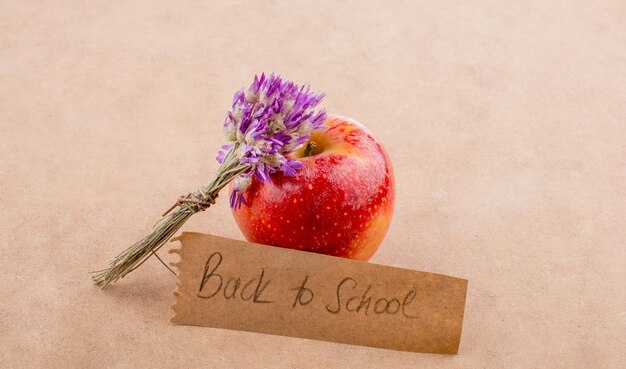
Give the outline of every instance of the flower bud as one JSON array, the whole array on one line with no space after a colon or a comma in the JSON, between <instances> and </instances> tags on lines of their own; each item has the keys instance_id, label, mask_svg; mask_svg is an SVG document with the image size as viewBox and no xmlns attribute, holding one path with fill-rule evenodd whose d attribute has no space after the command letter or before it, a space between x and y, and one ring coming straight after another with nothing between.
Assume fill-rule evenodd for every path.
<instances>
[{"instance_id":1,"label":"flower bud","mask_svg":"<svg viewBox=\"0 0 626 369\"><path fill-rule=\"evenodd\" d=\"M235 180L235 184L234 188L239 192L244 192L251 184L251 176L238 176Z\"/></svg>"}]
</instances>

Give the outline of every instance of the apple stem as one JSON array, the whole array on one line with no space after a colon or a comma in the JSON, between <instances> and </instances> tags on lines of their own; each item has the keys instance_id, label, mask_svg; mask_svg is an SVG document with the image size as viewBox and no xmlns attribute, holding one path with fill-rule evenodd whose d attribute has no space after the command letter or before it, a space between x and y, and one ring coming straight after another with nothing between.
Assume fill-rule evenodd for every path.
<instances>
[{"instance_id":1,"label":"apple stem","mask_svg":"<svg viewBox=\"0 0 626 369\"><path fill-rule=\"evenodd\" d=\"M307 145L304 152L304 157L307 157L312 156L313 151L317 146L317 145L314 141L310 141Z\"/></svg>"}]
</instances>

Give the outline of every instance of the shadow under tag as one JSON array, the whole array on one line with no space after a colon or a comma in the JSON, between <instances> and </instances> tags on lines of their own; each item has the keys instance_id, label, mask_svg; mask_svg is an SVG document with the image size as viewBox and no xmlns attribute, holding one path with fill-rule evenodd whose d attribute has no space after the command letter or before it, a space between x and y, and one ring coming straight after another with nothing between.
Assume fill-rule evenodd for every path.
<instances>
[{"instance_id":1,"label":"shadow under tag","mask_svg":"<svg viewBox=\"0 0 626 369\"><path fill-rule=\"evenodd\" d=\"M467 285L467 280L438 274L409 270L300 251L256 244L204 234L184 232L177 240L181 242L181 248L169 251L180 255L180 262L171 264L179 269L171 323L249 331L406 351L449 354L457 354L461 335Z\"/></svg>"}]
</instances>

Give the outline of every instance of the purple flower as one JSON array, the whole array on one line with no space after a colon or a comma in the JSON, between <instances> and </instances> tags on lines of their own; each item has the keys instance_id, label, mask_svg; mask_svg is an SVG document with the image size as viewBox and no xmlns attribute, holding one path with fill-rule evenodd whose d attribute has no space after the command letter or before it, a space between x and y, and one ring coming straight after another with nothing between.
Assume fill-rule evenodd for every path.
<instances>
[{"instance_id":1,"label":"purple flower","mask_svg":"<svg viewBox=\"0 0 626 369\"><path fill-rule=\"evenodd\" d=\"M244 197L242 193L250 184L251 180L251 176L249 175L253 172L249 172L249 173L239 176L235 182L232 192L230 196L230 206L234 208L238 208L242 205L247 205Z\"/></svg>"},{"instance_id":2,"label":"purple flower","mask_svg":"<svg viewBox=\"0 0 626 369\"><path fill-rule=\"evenodd\" d=\"M218 151L218 155L216 158L216 159L220 164L223 163L224 160L228 151L233 146L231 145L224 145L220 148L222 149Z\"/></svg>"},{"instance_id":3,"label":"purple flower","mask_svg":"<svg viewBox=\"0 0 626 369\"><path fill-rule=\"evenodd\" d=\"M268 77L261 73L260 77L255 75L254 80L247 90L241 89L234 96L231 110L227 112L223 126L226 138L234 144L237 157L241 162L249 166L249 171L237 177L230 200L231 207L237 208L244 204L243 192L250 184L252 174L258 180L271 182L270 175L277 172L281 172L288 176L295 176L302 165L299 161L286 158L286 155L296 150L309 139L312 132L321 127L326 118L326 112L322 110L314 111L325 95L310 92L310 86L300 86L273 74ZM231 145L221 147L224 151L219 152L217 159L221 164Z\"/></svg>"}]
</instances>

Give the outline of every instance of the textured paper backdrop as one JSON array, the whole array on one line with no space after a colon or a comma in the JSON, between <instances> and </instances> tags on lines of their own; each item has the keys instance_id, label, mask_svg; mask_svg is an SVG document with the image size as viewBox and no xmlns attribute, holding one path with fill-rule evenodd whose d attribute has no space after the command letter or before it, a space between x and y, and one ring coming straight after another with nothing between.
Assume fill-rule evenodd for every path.
<instances>
[{"instance_id":1,"label":"textured paper backdrop","mask_svg":"<svg viewBox=\"0 0 626 369\"><path fill-rule=\"evenodd\" d=\"M146 1L33 2L0 0L0 367L158 367L419 368L620 368L626 360L626 271L626 146L626 4L622 1L457 1L246 2L242 1L153 3ZM409 353L226 330L174 326L169 323L174 278L155 260L104 293L90 285L89 272L142 235L176 197L205 183L216 168L215 153L222 141L220 124L234 92L259 71L276 71L329 94L324 104L330 112L350 116L368 125L389 149L397 180L397 209L387 238L372 262L465 277L471 280L460 352L455 357ZM242 238L223 200L192 220L184 229Z\"/></svg>"}]
</instances>

